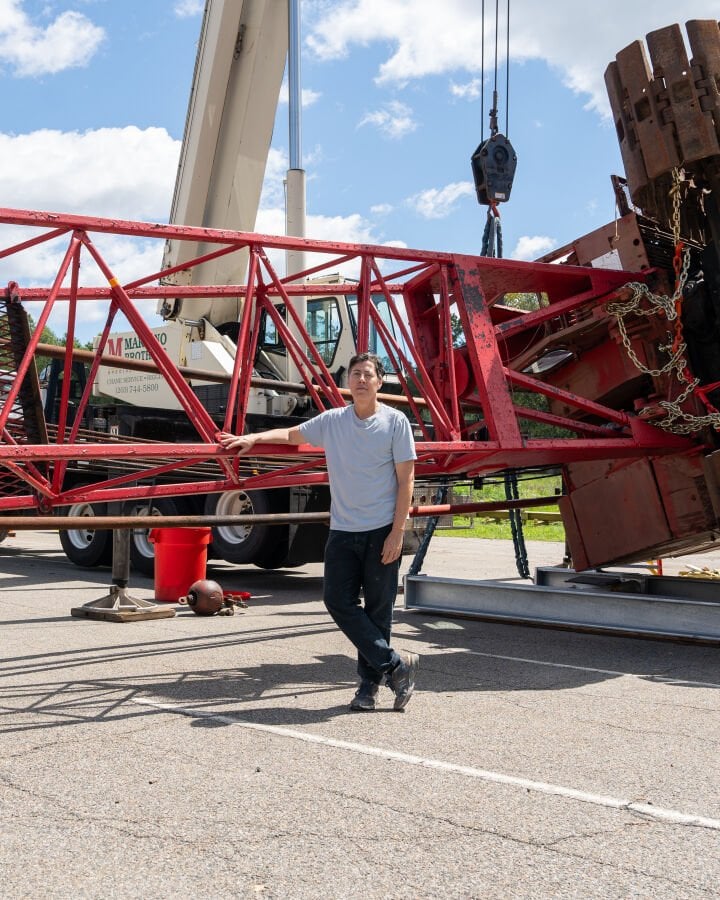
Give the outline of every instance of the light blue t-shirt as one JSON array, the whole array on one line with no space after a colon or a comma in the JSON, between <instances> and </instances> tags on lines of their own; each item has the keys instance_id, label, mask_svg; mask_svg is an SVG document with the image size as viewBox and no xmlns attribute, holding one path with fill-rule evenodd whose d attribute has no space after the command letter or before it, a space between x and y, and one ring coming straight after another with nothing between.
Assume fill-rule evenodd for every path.
<instances>
[{"instance_id":1,"label":"light blue t-shirt","mask_svg":"<svg viewBox=\"0 0 720 900\"><path fill-rule=\"evenodd\" d=\"M353 406L328 410L299 425L300 433L307 442L324 449L325 453L331 492L331 529L352 532L368 531L391 524L394 518L397 493L396 463L406 462L417 458L410 423L405 414L379 403L377 412L366 419L360 419L356 414Z\"/></svg>"}]
</instances>

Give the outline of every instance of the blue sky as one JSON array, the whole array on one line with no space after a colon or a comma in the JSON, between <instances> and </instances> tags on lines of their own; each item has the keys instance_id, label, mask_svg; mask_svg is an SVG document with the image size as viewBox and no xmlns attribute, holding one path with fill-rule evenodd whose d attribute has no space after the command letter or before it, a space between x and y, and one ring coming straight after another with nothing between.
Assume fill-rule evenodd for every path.
<instances>
[{"instance_id":1,"label":"blue sky","mask_svg":"<svg viewBox=\"0 0 720 900\"><path fill-rule=\"evenodd\" d=\"M469 159L487 126L491 84L485 83L486 123L480 123L480 0L350 0L305 0L302 5L303 38L302 77L308 101L303 116L303 157L307 172L308 236L471 253L479 252L486 211L475 200ZM189 0L0 0L0 205L164 221L169 211L201 20L202 3ZM509 98L505 92L505 2L501 2L500 127L509 113L509 135L519 159L511 200L501 207L505 256L529 259L611 220L615 212L609 174L623 171L605 96L602 73L617 51L655 28L692 18L720 18L720 1L641 4L607 0L601 5L515 0L511 4ZM281 184L287 161L287 104L280 104L257 231L282 231ZM104 248L124 281L158 266L158 245L140 247L118 239ZM0 265L0 280L42 285L52 276L56 256L46 249ZM495 3L486 0L486 80L491 74ZM80 335L84 341L97 331L96 311L88 309ZM3 247L15 236L7 227L0 232ZM59 318L50 322L62 334Z\"/></svg>"}]
</instances>

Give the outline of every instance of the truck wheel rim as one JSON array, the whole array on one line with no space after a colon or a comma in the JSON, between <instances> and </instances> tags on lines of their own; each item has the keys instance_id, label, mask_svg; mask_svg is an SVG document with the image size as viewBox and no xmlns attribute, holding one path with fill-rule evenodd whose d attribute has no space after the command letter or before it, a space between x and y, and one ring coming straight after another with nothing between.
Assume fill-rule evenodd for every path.
<instances>
[{"instance_id":1,"label":"truck wheel rim","mask_svg":"<svg viewBox=\"0 0 720 900\"><path fill-rule=\"evenodd\" d=\"M132 540L135 548L139 554L148 559L153 559L155 554L154 548L153 544L149 541L149 533L151 529L147 528L140 528L132 530ZM163 515L156 507L145 504L140 504L133 507L131 511L131 515L142 516L150 515L157 516Z\"/></svg>"},{"instance_id":2,"label":"truck wheel rim","mask_svg":"<svg viewBox=\"0 0 720 900\"><path fill-rule=\"evenodd\" d=\"M216 515L250 515L255 511L251 499L245 491L230 491L219 496L216 508ZM229 544L239 545L247 540L252 530L252 525L226 525L216 527L217 534Z\"/></svg>"},{"instance_id":3,"label":"truck wheel rim","mask_svg":"<svg viewBox=\"0 0 720 900\"><path fill-rule=\"evenodd\" d=\"M95 529L84 529L68 530L67 535L69 541L73 547L79 550L86 550L92 543L95 533ZM90 517L94 515L94 511L92 505L86 502L73 505L68 509L68 517L76 517L85 516Z\"/></svg>"}]
</instances>

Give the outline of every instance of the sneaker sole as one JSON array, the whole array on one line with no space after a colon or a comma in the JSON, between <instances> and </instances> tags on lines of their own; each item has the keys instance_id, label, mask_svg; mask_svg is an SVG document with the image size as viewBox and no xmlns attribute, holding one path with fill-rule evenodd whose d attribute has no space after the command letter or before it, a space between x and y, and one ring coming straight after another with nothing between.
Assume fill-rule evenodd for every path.
<instances>
[{"instance_id":1,"label":"sneaker sole","mask_svg":"<svg viewBox=\"0 0 720 900\"><path fill-rule=\"evenodd\" d=\"M402 711L406 707L410 700L414 691L414 686L400 697L396 697L393 707L395 711Z\"/></svg>"},{"instance_id":2,"label":"sneaker sole","mask_svg":"<svg viewBox=\"0 0 720 900\"><path fill-rule=\"evenodd\" d=\"M407 705L411 698L415 688L415 679L417 671L419 667L419 654L407 653L412 675L412 679L408 691L401 695L396 697L393 707L395 711L402 711Z\"/></svg>"}]
</instances>

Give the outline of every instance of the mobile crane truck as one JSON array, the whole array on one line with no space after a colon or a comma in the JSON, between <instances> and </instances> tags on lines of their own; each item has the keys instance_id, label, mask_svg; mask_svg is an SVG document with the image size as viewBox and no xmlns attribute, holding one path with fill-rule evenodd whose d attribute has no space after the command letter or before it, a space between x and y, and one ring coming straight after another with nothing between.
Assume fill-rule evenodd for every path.
<instances>
[{"instance_id":1,"label":"mobile crane truck","mask_svg":"<svg viewBox=\"0 0 720 900\"><path fill-rule=\"evenodd\" d=\"M289 43L288 3L259 0L207 0L203 19L170 218L171 223L250 231L254 229ZM183 440L191 434L179 403L161 375L102 366L93 389L97 400L87 417L112 435L127 435L142 439ZM229 376L233 369L241 298L165 300L157 305L164 324L152 330L175 364ZM212 555L236 563L253 563L267 568L322 559L326 529L318 524L280 528L257 525L213 526ZM250 391L246 421L251 430L295 424L312 412L308 395L291 389L296 379L291 359L270 320L264 322L254 372L267 383ZM329 509L329 496L324 486L311 489L299 487L278 490L232 491L191 498L157 498L151 505L143 500L125 509L127 513L232 515ZM326 293L303 301L307 331L340 386L345 386L344 365L355 351L356 324L352 299ZM167 278L168 284L241 284L245 274L247 254L219 256ZM111 548L110 533L88 529L60 532L65 555L81 566L109 563ZM208 411L221 422L227 397L227 386L194 377L190 382ZM111 356L149 361L150 356L135 332L112 333L107 348ZM131 536L131 557L134 568L152 575L154 550L146 529L136 529ZM169 240L166 245L163 268L174 268L203 252L202 244ZM90 515L106 509L83 501L67 508L67 515ZM92 471L69 471L67 483L90 483ZM371 347L383 354L374 328L370 337ZM302 175L291 164L288 180ZM342 279L324 275L323 284ZM58 414L47 408L50 421Z\"/></svg>"}]
</instances>

